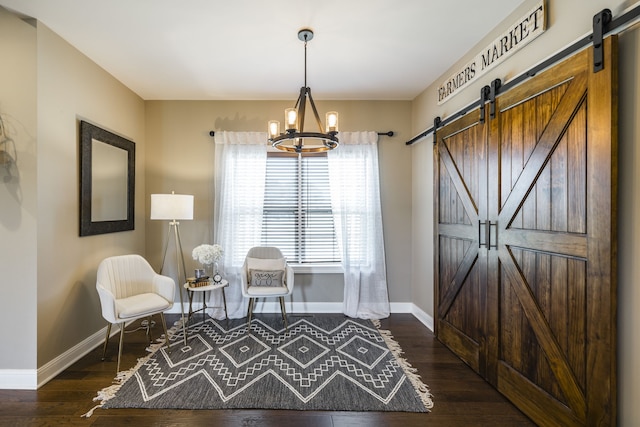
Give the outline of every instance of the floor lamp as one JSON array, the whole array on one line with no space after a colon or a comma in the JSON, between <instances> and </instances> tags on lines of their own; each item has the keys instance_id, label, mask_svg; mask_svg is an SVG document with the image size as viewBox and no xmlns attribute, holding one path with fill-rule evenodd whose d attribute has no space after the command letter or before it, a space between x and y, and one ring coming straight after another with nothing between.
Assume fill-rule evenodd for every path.
<instances>
[{"instance_id":1,"label":"floor lamp","mask_svg":"<svg viewBox=\"0 0 640 427\"><path fill-rule=\"evenodd\" d=\"M173 192L170 194L151 194L151 209L150 220L169 220L169 227L165 241L162 261L161 274L164 268L169 241L171 237L172 231L175 237L176 247L176 260L178 288L180 296L181 319L183 328L184 344L187 345L186 323L184 316L184 309L182 289L182 283L186 282L186 270L179 230L179 224L178 220L193 220L194 196L188 195L176 194ZM183 281L180 280L180 274L182 268L183 277Z\"/></svg>"}]
</instances>

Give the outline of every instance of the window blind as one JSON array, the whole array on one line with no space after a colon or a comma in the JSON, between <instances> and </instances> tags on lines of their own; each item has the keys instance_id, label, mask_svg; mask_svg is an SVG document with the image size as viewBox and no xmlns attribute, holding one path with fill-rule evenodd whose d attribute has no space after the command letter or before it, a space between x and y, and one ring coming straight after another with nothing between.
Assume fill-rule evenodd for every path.
<instances>
[{"instance_id":1,"label":"window blind","mask_svg":"<svg viewBox=\"0 0 640 427\"><path fill-rule=\"evenodd\" d=\"M336 263L340 261L331 205L327 156L293 156L269 155L267 159L262 231L262 244L279 247L290 262L299 264L316 263Z\"/></svg>"}]
</instances>

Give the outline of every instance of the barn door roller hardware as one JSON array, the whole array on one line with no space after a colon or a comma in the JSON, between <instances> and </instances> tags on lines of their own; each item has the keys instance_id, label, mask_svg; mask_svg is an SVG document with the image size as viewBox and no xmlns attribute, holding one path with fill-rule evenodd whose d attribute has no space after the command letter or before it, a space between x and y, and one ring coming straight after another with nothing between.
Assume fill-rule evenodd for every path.
<instances>
[{"instance_id":1,"label":"barn door roller hardware","mask_svg":"<svg viewBox=\"0 0 640 427\"><path fill-rule=\"evenodd\" d=\"M491 89L489 85L485 85L485 86L481 88L480 95L480 115L479 122L484 124L485 120L485 104L488 99L489 99L490 89Z\"/></svg>"},{"instance_id":2,"label":"barn door roller hardware","mask_svg":"<svg viewBox=\"0 0 640 427\"><path fill-rule=\"evenodd\" d=\"M479 122L484 124L485 120L485 105L487 101L490 101L490 117L491 119L495 118L495 101L500 89L501 85L501 79L496 79L491 82L491 86L487 85L482 88L480 92L480 100L479 105L480 115Z\"/></svg>"},{"instance_id":3,"label":"barn door roller hardware","mask_svg":"<svg viewBox=\"0 0 640 427\"><path fill-rule=\"evenodd\" d=\"M593 46L594 50L593 54L594 60L594 73L601 71L604 67L604 52L603 37L607 32L606 28L612 19L612 13L610 9L605 9L593 16Z\"/></svg>"},{"instance_id":4,"label":"barn door roller hardware","mask_svg":"<svg viewBox=\"0 0 640 427\"><path fill-rule=\"evenodd\" d=\"M495 104L496 96L498 95L500 87L501 87L501 80L499 79L495 79L491 82L489 98L490 102L490 117L491 119L495 118Z\"/></svg>"},{"instance_id":5,"label":"barn door roller hardware","mask_svg":"<svg viewBox=\"0 0 640 427\"><path fill-rule=\"evenodd\" d=\"M436 137L436 133L438 128L441 127L442 123L441 117L439 116L438 116L434 118L433 131L433 140L434 144L437 142Z\"/></svg>"}]
</instances>

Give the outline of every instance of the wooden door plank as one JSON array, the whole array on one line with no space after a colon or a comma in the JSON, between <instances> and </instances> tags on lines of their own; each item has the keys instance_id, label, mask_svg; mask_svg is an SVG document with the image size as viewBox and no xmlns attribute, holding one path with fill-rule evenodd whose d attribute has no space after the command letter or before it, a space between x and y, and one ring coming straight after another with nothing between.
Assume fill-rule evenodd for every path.
<instances>
[{"instance_id":1,"label":"wooden door plank","mask_svg":"<svg viewBox=\"0 0 640 427\"><path fill-rule=\"evenodd\" d=\"M509 229L500 231L500 244L509 247L534 248L540 252L560 254L571 257L577 258L586 259L588 251L587 244L587 236L583 234L557 233L544 230L516 230Z\"/></svg>"},{"instance_id":2,"label":"wooden door plank","mask_svg":"<svg viewBox=\"0 0 640 427\"><path fill-rule=\"evenodd\" d=\"M587 185L591 201L587 207L587 230L589 237L589 263L587 269L588 288L586 297L587 303L587 346L588 385L587 404L592 425L616 425L617 392L616 370L617 320L616 314L617 276L617 225L617 163L618 124L617 37L607 37L604 44L605 54L604 70L589 75L589 125L587 129L589 146L587 161L588 176Z\"/></svg>"},{"instance_id":3,"label":"wooden door plank","mask_svg":"<svg viewBox=\"0 0 640 427\"><path fill-rule=\"evenodd\" d=\"M445 316L450 309L455 299L458 295L477 259L477 248L473 244L467 252L459 266L453 278L446 288L445 291L441 297L440 304L440 311L442 316Z\"/></svg>"},{"instance_id":4,"label":"wooden door plank","mask_svg":"<svg viewBox=\"0 0 640 427\"><path fill-rule=\"evenodd\" d=\"M473 340L464 333L454 327L449 323L443 320L439 320L439 332L438 339L444 344L476 372L480 371L479 360L479 343Z\"/></svg>"},{"instance_id":5,"label":"wooden door plank","mask_svg":"<svg viewBox=\"0 0 640 427\"><path fill-rule=\"evenodd\" d=\"M569 407L583 420L586 416L586 408L585 397L580 385L571 368L568 361L547 321L544 317L531 291L517 266L517 262L513 259L510 251L501 252L501 264L509 278L513 289L535 335L547 357L548 362L565 397L569 403ZM508 258L505 254L511 254Z\"/></svg>"},{"instance_id":6,"label":"wooden door plank","mask_svg":"<svg viewBox=\"0 0 640 427\"><path fill-rule=\"evenodd\" d=\"M455 163L452 158L451 154L445 145L443 144L439 146L440 155L440 159L446 170L452 178L452 182L455 189L455 195L460 198L463 208L472 224L478 223L478 210L476 204L471 198L469 190L464 181Z\"/></svg>"},{"instance_id":7,"label":"wooden door plank","mask_svg":"<svg viewBox=\"0 0 640 427\"><path fill-rule=\"evenodd\" d=\"M503 230L509 227L513 218L522 204L544 166L549 160L551 155L576 111L576 105L579 105L586 95L586 88L587 78L586 73L581 73L573 79L550 121L547 125L530 159L508 195L500 213L499 228Z\"/></svg>"},{"instance_id":8,"label":"wooden door plank","mask_svg":"<svg viewBox=\"0 0 640 427\"><path fill-rule=\"evenodd\" d=\"M507 394L511 401L515 404L526 414L536 414L539 408L543 407L548 416L545 418L536 417L535 420L539 426L543 426L556 427L560 425L566 426L575 425L583 425L586 420L577 417L568 407L559 403L534 383L526 379L522 375L507 364L502 363L498 364L499 378L498 388Z\"/></svg>"}]
</instances>

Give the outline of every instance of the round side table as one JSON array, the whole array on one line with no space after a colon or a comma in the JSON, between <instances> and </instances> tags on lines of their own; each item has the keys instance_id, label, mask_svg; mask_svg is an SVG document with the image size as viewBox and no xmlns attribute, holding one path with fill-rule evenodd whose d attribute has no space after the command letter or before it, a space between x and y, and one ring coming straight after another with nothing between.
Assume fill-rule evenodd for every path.
<instances>
[{"instance_id":1,"label":"round side table","mask_svg":"<svg viewBox=\"0 0 640 427\"><path fill-rule=\"evenodd\" d=\"M210 280L208 285L200 286L191 286L191 284L187 282L183 286L187 291L189 299L189 312L187 322L188 323L192 316L199 311L202 311L203 315L203 322L205 318L205 312L208 307L206 303L206 293L210 291L221 289L222 291L225 315L226 320L228 320L227 306L226 303L225 288L229 286L228 281L223 279L218 284ZM202 308L195 310L191 309L195 293L202 293Z\"/></svg>"}]
</instances>

